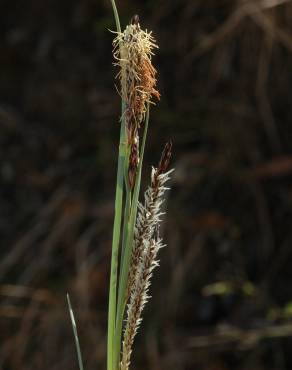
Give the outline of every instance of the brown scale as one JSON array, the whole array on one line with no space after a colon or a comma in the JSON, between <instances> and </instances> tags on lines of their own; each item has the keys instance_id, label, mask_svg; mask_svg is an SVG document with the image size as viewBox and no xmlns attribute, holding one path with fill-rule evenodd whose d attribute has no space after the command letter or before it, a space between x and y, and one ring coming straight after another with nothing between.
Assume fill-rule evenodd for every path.
<instances>
[{"instance_id":1,"label":"brown scale","mask_svg":"<svg viewBox=\"0 0 292 370\"><path fill-rule=\"evenodd\" d=\"M160 161L158 167L158 172L159 174L164 173L167 171L171 157L172 149L172 142L171 140L166 143L162 153Z\"/></svg>"},{"instance_id":2,"label":"brown scale","mask_svg":"<svg viewBox=\"0 0 292 370\"><path fill-rule=\"evenodd\" d=\"M135 112L136 112L139 124L141 123L144 117L145 113L145 103L148 102L151 96L155 96L159 101L160 97L159 92L154 88L156 84L156 80L155 75L157 73L150 60L145 58L141 58L138 65L138 71L140 80L139 85L137 88L137 98L135 108Z\"/></svg>"},{"instance_id":3,"label":"brown scale","mask_svg":"<svg viewBox=\"0 0 292 370\"><path fill-rule=\"evenodd\" d=\"M136 176L139 160L139 149L137 139L131 146L130 152L129 161L128 178L129 184L130 189L133 189L135 184Z\"/></svg>"},{"instance_id":4,"label":"brown scale","mask_svg":"<svg viewBox=\"0 0 292 370\"><path fill-rule=\"evenodd\" d=\"M153 189L158 189L159 187L159 180L158 178L161 174L166 172L168 168L170 162L172 150L172 142L170 141L166 143L162 153L160 161L156 172L152 181L152 185Z\"/></svg>"}]
</instances>

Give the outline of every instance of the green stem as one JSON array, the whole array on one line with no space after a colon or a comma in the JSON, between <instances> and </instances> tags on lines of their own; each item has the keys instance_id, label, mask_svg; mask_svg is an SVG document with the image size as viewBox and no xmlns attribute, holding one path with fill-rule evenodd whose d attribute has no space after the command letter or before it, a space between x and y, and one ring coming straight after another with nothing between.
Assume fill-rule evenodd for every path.
<instances>
[{"instance_id":1,"label":"green stem","mask_svg":"<svg viewBox=\"0 0 292 370\"><path fill-rule=\"evenodd\" d=\"M130 213L132 201L132 192L130 188L128 179L129 161L129 148L126 148L127 152L125 161L124 166L124 176L126 191L126 200L124 212L123 227L122 245L120 259L120 265L118 266L122 266L124 257L124 253L127 237L127 227L129 220ZM120 267L119 276L119 281L121 280L121 276L122 270Z\"/></svg>"},{"instance_id":2,"label":"green stem","mask_svg":"<svg viewBox=\"0 0 292 370\"><path fill-rule=\"evenodd\" d=\"M122 335L123 321L126 303L126 293L130 263L133 244L134 236L134 229L136 220L138 201L140 189L142 166L144 154L145 144L147 135L149 119L149 104L147 110L144 130L142 142L141 146L140 159L138 167L135 185L133 193L132 203L129 220L127 226L127 231L126 240L123 257L119 282L118 300L116 318L115 341L114 366L117 370L119 365L120 354L122 339Z\"/></svg>"},{"instance_id":3,"label":"green stem","mask_svg":"<svg viewBox=\"0 0 292 370\"><path fill-rule=\"evenodd\" d=\"M127 226L129 219L131 204L132 193L129 184L128 176L129 166L129 162L130 148L131 147L127 146L126 151L124 166L124 177L126 192L126 200L124 212L123 227L122 246L120 260L120 265L118 266L122 266L123 256L124 258L124 252L127 235ZM121 268L120 271L119 280L120 282L121 276Z\"/></svg>"},{"instance_id":4,"label":"green stem","mask_svg":"<svg viewBox=\"0 0 292 370\"><path fill-rule=\"evenodd\" d=\"M117 9L115 2L115 0L111 0L111 2L112 6L115 19L116 26L117 32L121 32L121 29L119 17Z\"/></svg>"},{"instance_id":5,"label":"green stem","mask_svg":"<svg viewBox=\"0 0 292 370\"><path fill-rule=\"evenodd\" d=\"M115 202L115 211L113 231L112 250L111 262L110 281L109 296L108 319L107 355L107 370L115 370L113 362L114 359L115 329L116 307L117 293L118 258L119 253L120 235L121 223L122 215L123 193L124 162L125 156L125 142L126 138L125 129L125 123L124 114L125 106L122 102L122 119L120 133L120 135L118 165ZM115 19L117 32L121 32L121 29L118 12L114 0L111 0L111 2Z\"/></svg>"},{"instance_id":6,"label":"green stem","mask_svg":"<svg viewBox=\"0 0 292 370\"><path fill-rule=\"evenodd\" d=\"M127 225L129 221L130 212L131 206L131 192L129 191L126 195L126 199L124 215L123 229L122 246L120 260L120 266L122 266L124 257L124 253L127 237ZM122 269L120 269L119 282L121 279L121 275Z\"/></svg>"},{"instance_id":7,"label":"green stem","mask_svg":"<svg viewBox=\"0 0 292 370\"><path fill-rule=\"evenodd\" d=\"M113 352L114 346L115 328L116 306L117 286L118 264L120 233L122 215L123 193L123 172L125 149L125 137L124 120L122 120L121 127L118 164L117 181L116 189L115 208L114 226L113 229L112 252L111 262L110 283L109 303L108 318L108 341L107 346L108 366L108 370L114 370L113 365Z\"/></svg>"}]
</instances>

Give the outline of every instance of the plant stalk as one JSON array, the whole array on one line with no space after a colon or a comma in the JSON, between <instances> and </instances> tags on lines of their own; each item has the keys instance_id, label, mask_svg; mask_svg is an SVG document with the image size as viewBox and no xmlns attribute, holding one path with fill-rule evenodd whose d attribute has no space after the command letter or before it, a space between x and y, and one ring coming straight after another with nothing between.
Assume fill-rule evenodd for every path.
<instances>
[{"instance_id":1,"label":"plant stalk","mask_svg":"<svg viewBox=\"0 0 292 370\"><path fill-rule=\"evenodd\" d=\"M116 316L115 342L114 365L115 369L119 369L119 363L121 346L122 342L122 334L124 314L126 305L126 294L129 270L134 237L134 230L137 212L139 194L140 190L141 176L145 145L147 135L149 119L149 104L148 104L146 116L140 155L140 159L137 172L136 180L133 193L132 204L130 212L129 219L127 226L127 231L125 247L123 253L123 257L122 264L120 267L121 270L119 283L118 300Z\"/></svg>"},{"instance_id":2,"label":"plant stalk","mask_svg":"<svg viewBox=\"0 0 292 370\"><path fill-rule=\"evenodd\" d=\"M107 370L119 370L114 368L114 362L115 329L116 311L117 289L118 263L121 223L122 218L123 200L124 165L126 148L125 147L126 136L125 129L125 115L123 114L125 109L125 105L122 101L122 107L120 137L119 147L118 164L116 189L115 202L115 211L113 231L112 250L111 262L110 281L109 296L108 319L107 349ZM111 0L111 2L115 19L117 32L121 32L121 28L117 8L114 0Z\"/></svg>"}]
</instances>

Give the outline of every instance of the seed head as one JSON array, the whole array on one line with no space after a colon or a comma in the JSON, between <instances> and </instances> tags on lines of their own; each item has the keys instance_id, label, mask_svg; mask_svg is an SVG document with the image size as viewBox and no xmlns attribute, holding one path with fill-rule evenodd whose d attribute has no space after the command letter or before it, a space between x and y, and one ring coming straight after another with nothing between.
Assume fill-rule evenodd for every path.
<instances>
[{"instance_id":1,"label":"seed head","mask_svg":"<svg viewBox=\"0 0 292 370\"><path fill-rule=\"evenodd\" d=\"M170 178L170 174L173 170L166 172L170 160L172 143L168 142L164 149L158 167L152 169L150 184L144 195L145 199L144 204L138 203L138 213L136 221L134 239L127 285L127 313L122 348L122 356L120 366L120 370L128 370L130 363L133 344L138 329L142 320L142 311L149 298L149 291L153 269L158 266L158 261L157 256L159 249L163 247L162 241L159 236L159 227L163 213L161 210L165 193L168 189L165 185Z\"/></svg>"},{"instance_id":2,"label":"seed head","mask_svg":"<svg viewBox=\"0 0 292 370\"><path fill-rule=\"evenodd\" d=\"M153 103L153 97L159 99L160 95L156 88L156 70L153 66L151 60L153 53L153 49L158 48L156 42L151 33L141 29L139 22L139 18L136 14L132 19L130 23L123 32L118 32L116 37L113 42L114 50L114 56L117 61L116 64L121 68L117 76L120 81L120 91L122 98L126 105L126 118L128 130L134 132L133 127L138 128L145 117L147 103Z\"/></svg>"}]
</instances>

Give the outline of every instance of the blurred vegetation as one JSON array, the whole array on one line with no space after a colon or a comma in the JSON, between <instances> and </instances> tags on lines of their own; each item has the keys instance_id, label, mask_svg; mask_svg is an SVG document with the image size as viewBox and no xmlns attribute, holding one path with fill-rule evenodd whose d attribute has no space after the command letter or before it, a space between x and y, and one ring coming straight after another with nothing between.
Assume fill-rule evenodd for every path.
<instances>
[{"instance_id":1,"label":"blurred vegetation","mask_svg":"<svg viewBox=\"0 0 292 370\"><path fill-rule=\"evenodd\" d=\"M143 335L138 336L134 363L137 369L266 370L284 370L292 367L292 326L292 249L292 103L292 3L288 0L210 0L136 1L118 1L122 24L126 24L134 13L138 13L144 28L152 29L160 47L155 60L159 74L159 86L162 96L160 104L152 109L149 141L146 156L146 179L151 164L157 162L165 137L173 138L174 146L173 165L176 169L167 205L168 213L163 232L168 245L161 253L161 268L155 279L152 300L143 323ZM112 64L111 46L114 23L109 0L67 1L1 0L0 85L0 233L0 369L10 370L78 368L65 293L69 291L78 322L86 369L105 368L107 302L119 114L119 100L114 85L115 70Z\"/></svg>"}]
</instances>

